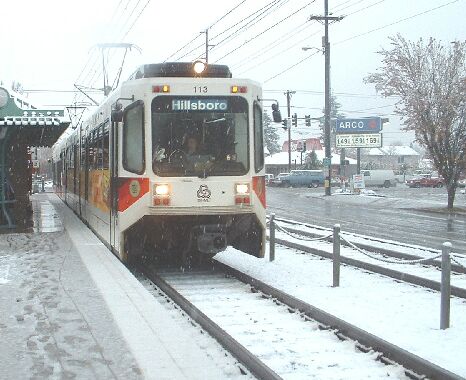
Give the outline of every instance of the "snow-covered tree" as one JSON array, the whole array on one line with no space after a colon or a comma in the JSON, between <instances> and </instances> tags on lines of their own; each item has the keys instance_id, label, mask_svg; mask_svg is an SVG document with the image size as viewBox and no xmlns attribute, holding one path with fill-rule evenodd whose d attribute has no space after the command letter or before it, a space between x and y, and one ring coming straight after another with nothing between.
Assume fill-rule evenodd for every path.
<instances>
[{"instance_id":1,"label":"snow-covered tree","mask_svg":"<svg viewBox=\"0 0 466 380\"><path fill-rule=\"evenodd\" d=\"M310 170L315 169L319 169L323 167L322 163L318 158L316 153L315 150L312 150L311 152L306 155L305 162L305 169L309 169Z\"/></svg>"},{"instance_id":2,"label":"snow-covered tree","mask_svg":"<svg viewBox=\"0 0 466 380\"><path fill-rule=\"evenodd\" d=\"M331 131L331 147L334 148L336 143L336 138L334 133L336 124L336 119L344 117L344 114L340 112L341 104L337 100L335 95L331 95L330 100L331 107L330 118L330 128L333 133ZM325 118L323 115L319 120L319 126L321 133L321 141L325 141L324 136L324 132ZM322 113L325 114L325 109L326 108L322 109Z\"/></svg>"},{"instance_id":3,"label":"snow-covered tree","mask_svg":"<svg viewBox=\"0 0 466 380\"><path fill-rule=\"evenodd\" d=\"M427 41L421 39L416 42L408 41L399 34L390 38L392 48L380 50L383 65L379 71L368 76L365 81L372 84L385 96L398 95L400 99L395 110L403 119L404 129L414 131L417 141L425 147L439 173L445 179L448 195L448 209L453 208L458 179L462 170L465 166L466 139L466 42L456 41L445 46L440 42L432 38Z\"/></svg>"},{"instance_id":4,"label":"snow-covered tree","mask_svg":"<svg viewBox=\"0 0 466 380\"><path fill-rule=\"evenodd\" d=\"M263 114L264 142L270 154L277 153L281 151L278 141L279 141L279 136L276 130L276 124L273 123L269 115L265 111Z\"/></svg>"}]
</instances>

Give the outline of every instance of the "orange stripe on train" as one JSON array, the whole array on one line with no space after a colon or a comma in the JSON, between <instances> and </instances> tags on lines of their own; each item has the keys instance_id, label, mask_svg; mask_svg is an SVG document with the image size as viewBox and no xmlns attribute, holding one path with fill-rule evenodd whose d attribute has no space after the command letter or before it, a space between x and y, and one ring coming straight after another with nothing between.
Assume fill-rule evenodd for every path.
<instances>
[{"instance_id":1,"label":"orange stripe on train","mask_svg":"<svg viewBox=\"0 0 466 380\"><path fill-rule=\"evenodd\" d=\"M124 179L119 179L123 181L120 185L118 189L118 211L123 212L138 200L149 191L149 178L126 178Z\"/></svg>"}]
</instances>

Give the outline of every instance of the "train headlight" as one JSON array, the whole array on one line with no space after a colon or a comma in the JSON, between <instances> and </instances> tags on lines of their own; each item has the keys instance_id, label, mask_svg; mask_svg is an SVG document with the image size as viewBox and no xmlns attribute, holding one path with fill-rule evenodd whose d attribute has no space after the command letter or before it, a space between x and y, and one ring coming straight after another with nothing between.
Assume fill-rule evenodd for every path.
<instances>
[{"instance_id":1,"label":"train headlight","mask_svg":"<svg viewBox=\"0 0 466 380\"><path fill-rule=\"evenodd\" d=\"M193 69L196 74L200 74L204 72L206 68L206 63L202 61L195 61L193 65Z\"/></svg>"},{"instance_id":2,"label":"train headlight","mask_svg":"<svg viewBox=\"0 0 466 380\"><path fill-rule=\"evenodd\" d=\"M240 184L236 184L235 189L237 195L244 195L249 194L249 184L244 184L238 183Z\"/></svg>"},{"instance_id":3,"label":"train headlight","mask_svg":"<svg viewBox=\"0 0 466 380\"><path fill-rule=\"evenodd\" d=\"M157 196L165 196L169 195L169 185L167 184L156 184L155 187L154 191Z\"/></svg>"}]
</instances>

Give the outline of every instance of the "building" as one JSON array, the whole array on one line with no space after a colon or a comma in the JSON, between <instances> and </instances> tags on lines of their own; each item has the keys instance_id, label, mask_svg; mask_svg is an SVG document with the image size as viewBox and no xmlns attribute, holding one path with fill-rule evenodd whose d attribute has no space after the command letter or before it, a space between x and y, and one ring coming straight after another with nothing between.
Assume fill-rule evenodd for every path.
<instances>
[{"instance_id":1,"label":"building","mask_svg":"<svg viewBox=\"0 0 466 380\"><path fill-rule=\"evenodd\" d=\"M368 169L388 169L397 170L402 167L409 168L418 168L421 158L420 154L409 146L389 146L391 145L378 148L372 148L367 150L361 154L361 167Z\"/></svg>"},{"instance_id":2,"label":"building","mask_svg":"<svg viewBox=\"0 0 466 380\"><path fill-rule=\"evenodd\" d=\"M319 138L307 138L305 139L291 140L291 149L292 151L296 151L301 150L301 148L305 146L305 150L309 152L313 150L318 151L323 149L322 145ZM283 144L282 145L282 152L288 152L288 140L285 140Z\"/></svg>"},{"instance_id":3,"label":"building","mask_svg":"<svg viewBox=\"0 0 466 380\"><path fill-rule=\"evenodd\" d=\"M284 151L269 156L265 158L265 165L266 173L277 175L280 173L288 172L288 152ZM305 152L291 151L291 170L298 169L305 164L306 156L313 150L308 150ZM340 155L333 153L332 156L332 175L340 175ZM349 165L346 165L344 175L347 177L356 173L356 167L357 163L355 159L347 158ZM324 149L315 150L318 160L322 162L325 155Z\"/></svg>"}]
</instances>

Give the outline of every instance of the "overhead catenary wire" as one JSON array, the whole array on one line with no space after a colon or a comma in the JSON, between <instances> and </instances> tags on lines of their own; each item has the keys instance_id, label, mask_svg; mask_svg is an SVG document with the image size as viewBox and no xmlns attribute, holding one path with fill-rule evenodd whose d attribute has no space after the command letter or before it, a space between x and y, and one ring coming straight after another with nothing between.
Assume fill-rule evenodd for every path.
<instances>
[{"instance_id":1,"label":"overhead catenary wire","mask_svg":"<svg viewBox=\"0 0 466 380\"><path fill-rule=\"evenodd\" d=\"M280 45L299 34L306 28L296 31L300 26L305 25L308 27L317 23L317 21L311 22L307 21L286 34L287 35L292 32L297 31L290 36L284 39L283 40L283 36L278 39L282 41L274 41L262 48L257 52L246 60L242 60L240 64L231 66L234 68L239 68L247 64L256 60L260 57L263 58L261 61L248 68L242 70L237 74L241 75L280 55L294 48L302 43L311 37L319 33L320 30L314 32L306 36L285 49L278 52L271 56L264 57L261 53L269 48L274 48ZM339 11L339 12L367 0L360 0L355 3L350 4L345 7L341 7L352 0L349 0L335 7L331 12ZM386 0L380 0L379 2L369 5L366 9L385 1ZM362 11L358 10L349 15Z\"/></svg>"},{"instance_id":2,"label":"overhead catenary wire","mask_svg":"<svg viewBox=\"0 0 466 380\"><path fill-rule=\"evenodd\" d=\"M215 43L215 47L214 45L213 50L219 47L235 38L241 34L245 33L246 31L267 17L276 12L291 0L278 0L278 1L270 3L269 7L262 12L257 15L252 19L245 24L239 26L237 30L236 30L226 37L225 37L220 41L217 42L216 39L218 35L211 40Z\"/></svg>"},{"instance_id":3,"label":"overhead catenary wire","mask_svg":"<svg viewBox=\"0 0 466 380\"><path fill-rule=\"evenodd\" d=\"M242 5L244 4L246 0L243 0L234 7L228 11L213 23L208 27L208 29L212 28L214 26L237 9ZM187 43L166 58L163 62L165 62L172 58L174 56L195 41L195 40L199 38L201 34L200 33L197 35ZM196 49L204 45L200 44Z\"/></svg>"},{"instance_id":4,"label":"overhead catenary wire","mask_svg":"<svg viewBox=\"0 0 466 380\"><path fill-rule=\"evenodd\" d=\"M245 41L240 45L239 45L235 48L230 50L229 52L225 54L216 61L217 62L221 60L234 53L234 52L248 44L264 34L281 24L306 8L314 2L315 0L309 2L302 7L288 15L287 16L276 23L272 25L267 28L249 39Z\"/></svg>"},{"instance_id":5,"label":"overhead catenary wire","mask_svg":"<svg viewBox=\"0 0 466 380\"><path fill-rule=\"evenodd\" d=\"M230 30L238 25L238 29L242 29L245 25L249 25L250 23L254 21L265 12L274 6L285 0L273 0L268 3L263 7L255 11L246 17L242 20L227 28L221 32L212 37L210 40L212 43L216 42L215 45L219 46L221 43L215 41L217 38ZM180 57L175 60L180 60L199 49L200 48L206 46L203 42L202 44L198 45L190 50ZM237 30L231 33L233 34L237 32Z\"/></svg>"}]
</instances>

